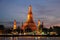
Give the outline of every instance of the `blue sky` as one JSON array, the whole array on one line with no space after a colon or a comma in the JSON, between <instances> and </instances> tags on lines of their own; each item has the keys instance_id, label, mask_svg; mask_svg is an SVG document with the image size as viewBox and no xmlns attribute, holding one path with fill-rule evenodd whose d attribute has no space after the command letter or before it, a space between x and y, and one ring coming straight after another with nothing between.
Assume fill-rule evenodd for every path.
<instances>
[{"instance_id":1,"label":"blue sky","mask_svg":"<svg viewBox=\"0 0 60 40\"><path fill-rule=\"evenodd\" d=\"M37 22L39 18L41 21L44 21L44 25L46 26L55 25L60 25L60 0L0 0L0 21L14 21L12 20L17 19L15 20L21 22L23 20L25 22L27 17L28 9L29 5L32 5L33 13L34 21Z\"/></svg>"}]
</instances>

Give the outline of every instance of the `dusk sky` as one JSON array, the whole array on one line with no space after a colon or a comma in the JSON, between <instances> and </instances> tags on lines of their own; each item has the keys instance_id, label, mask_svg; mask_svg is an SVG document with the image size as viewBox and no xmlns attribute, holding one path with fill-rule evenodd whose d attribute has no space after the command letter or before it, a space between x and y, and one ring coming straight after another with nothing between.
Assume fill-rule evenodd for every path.
<instances>
[{"instance_id":1,"label":"dusk sky","mask_svg":"<svg viewBox=\"0 0 60 40\"><path fill-rule=\"evenodd\" d=\"M52 25L50 26L54 25L58 25L59 27L60 23L60 0L0 0L0 22L3 21L14 21L15 18L17 22L18 20L19 22L24 21L25 22L27 18L28 10L29 5L32 5L32 10L35 23L36 21L37 23L39 18L40 19L42 23L43 20L45 26L49 26Z\"/></svg>"}]
</instances>

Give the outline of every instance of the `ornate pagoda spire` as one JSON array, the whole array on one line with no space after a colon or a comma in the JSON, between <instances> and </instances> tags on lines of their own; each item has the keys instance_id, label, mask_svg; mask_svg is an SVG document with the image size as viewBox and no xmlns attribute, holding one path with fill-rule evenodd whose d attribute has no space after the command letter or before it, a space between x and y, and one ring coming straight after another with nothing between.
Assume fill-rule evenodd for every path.
<instances>
[{"instance_id":1,"label":"ornate pagoda spire","mask_svg":"<svg viewBox=\"0 0 60 40\"><path fill-rule=\"evenodd\" d=\"M29 25L29 28L33 31L37 29L36 25L33 19L32 8L31 4L28 8L28 13L26 22L23 24L22 29L25 30Z\"/></svg>"},{"instance_id":2,"label":"ornate pagoda spire","mask_svg":"<svg viewBox=\"0 0 60 40\"><path fill-rule=\"evenodd\" d=\"M14 31L17 27L16 26L16 20L14 20L14 24L13 29Z\"/></svg>"},{"instance_id":3,"label":"ornate pagoda spire","mask_svg":"<svg viewBox=\"0 0 60 40\"><path fill-rule=\"evenodd\" d=\"M38 26L40 26L41 22L40 24L40 20L38 20Z\"/></svg>"}]
</instances>

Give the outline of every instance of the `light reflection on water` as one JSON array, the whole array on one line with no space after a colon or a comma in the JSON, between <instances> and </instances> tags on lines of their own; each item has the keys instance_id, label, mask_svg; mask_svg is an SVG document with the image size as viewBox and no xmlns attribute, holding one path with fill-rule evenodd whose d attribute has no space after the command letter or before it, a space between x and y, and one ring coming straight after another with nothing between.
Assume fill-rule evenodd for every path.
<instances>
[{"instance_id":1,"label":"light reflection on water","mask_svg":"<svg viewBox=\"0 0 60 40\"><path fill-rule=\"evenodd\" d=\"M60 40L60 37L0 37L0 40Z\"/></svg>"}]
</instances>

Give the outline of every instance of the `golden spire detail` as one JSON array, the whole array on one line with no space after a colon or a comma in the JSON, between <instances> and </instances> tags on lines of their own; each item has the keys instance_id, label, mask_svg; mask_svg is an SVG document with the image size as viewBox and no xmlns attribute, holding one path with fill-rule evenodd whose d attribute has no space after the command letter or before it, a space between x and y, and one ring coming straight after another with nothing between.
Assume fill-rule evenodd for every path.
<instances>
[{"instance_id":1,"label":"golden spire detail","mask_svg":"<svg viewBox=\"0 0 60 40\"><path fill-rule=\"evenodd\" d=\"M14 24L13 28L15 31L16 27L16 20L14 20Z\"/></svg>"}]
</instances>

